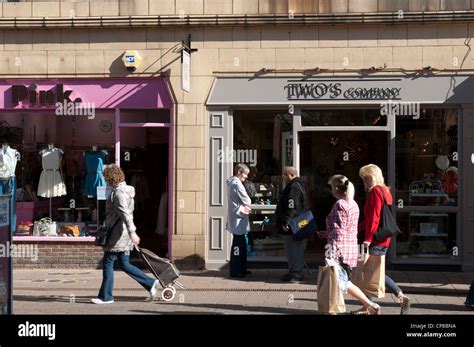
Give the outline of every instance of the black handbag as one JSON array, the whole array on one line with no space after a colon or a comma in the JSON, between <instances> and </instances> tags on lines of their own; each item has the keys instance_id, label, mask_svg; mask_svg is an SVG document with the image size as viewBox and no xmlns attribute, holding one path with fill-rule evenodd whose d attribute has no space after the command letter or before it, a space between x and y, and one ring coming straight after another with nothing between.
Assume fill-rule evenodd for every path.
<instances>
[{"instance_id":1,"label":"black handbag","mask_svg":"<svg viewBox=\"0 0 474 347\"><path fill-rule=\"evenodd\" d=\"M383 189L381 189L383 198L384 200L384 204L382 208L381 218L377 229L371 241L376 244L383 242L388 238L396 236L401 234L401 230L397 226L395 219L387 203Z\"/></svg>"},{"instance_id":2,"label":"black handbag","mask_svg":"<svg viewBox=\"0 0 474 347\"><path fill-rule=\"evenodd\" d=\"M95 237L95 244L98 246L105 247L107 244L110 238L111 234L113 230L120 220L120 218L119 217L112 227L101 226L98 230Z\"/></svg>"}]
</instances>

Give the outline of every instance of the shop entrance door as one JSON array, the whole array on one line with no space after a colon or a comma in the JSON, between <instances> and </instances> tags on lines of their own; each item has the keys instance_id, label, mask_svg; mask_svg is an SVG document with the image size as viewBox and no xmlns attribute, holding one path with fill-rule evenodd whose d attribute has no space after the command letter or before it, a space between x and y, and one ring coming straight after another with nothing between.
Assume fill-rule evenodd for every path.
<instances>
[{"instance_id":1,"label":"shop entrance door","mask_svg":"<svg viewBox=\"0 0 474 347\"><path fill-rule=\"evenodd\" d=\"M300 132L298 137L299 143L299 170L301 178L305 183L311 208L316 218L319 230L326 230L325 220L336 200L332 195L328 182L329 178L336 174L342 174L349 178L355 187L355 200L359 205L362 218L366 195L363 182L359 177L359 170L362 166L372 163L377 165L384 171L384 177L388 177L389 161L389 132L383 131L312 131L308 132ZM313 239L308 240L306 255L307 259L321 259L324 252L325 240Z\"/></svg>"},{"instance_id":2,"label":"shop entrance door","mask_svg":"<svg viewBox=\"0 0 474 347\"><path fill-rule=\"evenodd\" d=\"M136 191L135 204L135 223L139 231L142 246L149 249L162 257L172 259L172 249L171 245L173 225L173 206L172 202L173 182L173 162L172 158L173 140L173 115L171 111L157 109L155 113L148 114L144 112L132 111L127 112L117 109L115 114L116 126L115 163L123 168L129 182L134 186Z\"/></svg>"}]
</instances>

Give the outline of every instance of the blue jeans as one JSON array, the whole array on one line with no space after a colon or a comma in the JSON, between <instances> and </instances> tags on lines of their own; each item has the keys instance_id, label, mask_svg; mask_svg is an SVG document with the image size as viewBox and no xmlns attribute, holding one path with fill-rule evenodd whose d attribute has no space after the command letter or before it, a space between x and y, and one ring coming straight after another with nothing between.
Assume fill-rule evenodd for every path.
<instances>
[{"instance_id":1,"label":"blue jeans","mask_svg":"<svg viewBox=\"0 0 474 347\"><path fill-rule=\"evenodd\" d=\"M389 276L385 275L385 284L388 289L395 295L398 296L402 291L394 281ZM388 248L383 246L374 246L369 249L370 255L375 255L377 256L386 255Z\"/></svg>"},{"instance_id":2,"label":"blue jeans","mask_svg":"<svg viewBox=\"0 0 474 347\"><path fill-rule=\"evenodd\" d=\"M134 279L149 292L155 281L138 268L129 263L129 259L130 251L124 252L104 252L103 263L103 279L98 298L104 301L109 301L113 300L114 272L114 262L118 259L119 263L119 267L131 277Z\"/></svg>"}]
</instances>

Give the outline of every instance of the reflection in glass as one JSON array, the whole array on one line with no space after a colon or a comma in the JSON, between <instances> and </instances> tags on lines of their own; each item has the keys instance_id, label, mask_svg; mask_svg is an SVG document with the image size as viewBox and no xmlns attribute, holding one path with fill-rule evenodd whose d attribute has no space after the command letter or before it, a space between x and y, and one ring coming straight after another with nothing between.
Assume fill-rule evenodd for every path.
<instances>
[{"instance_id":1,"label":"reflection in glass","mask_svg":"<svg viewBox=\"0 0 474 347\"><path fill-rule=\"evenodd\" d=\"M249 166L250 172L244 185L253 203L250 218L251 231L248 233L247 242L248 257L286 257L283 238L275 229L276 219L274 214L279 195L283 188L282 181L282 172L284 165L292 165L292 124L293 118L284 111L254 111L250 110L242 111L235 110L233 115L234 129L234 141L232 150L227 150L223 157L226 160L231 160L234 165L239 162L245 163Z\"/></svg>"},{"instance_id":2,"label":"reflection in glass","mask_svg":"<svg viewBox=\"0 0 474 347\"><path fill-rule=\"evenodd\" d=\"M410 206L457 206L458 176L458 158L457 149L458 135L457 131L458 125L458 118L455 110L425 110L419 120L411 117L397 117L396 142L396 179L397 199L401 199Z\"/></svg>"},{"instance_id":3,"label":"reflection in glass","mask_svg":"<svg viewBox=\"0 0 474 347\"><path fill-rule=\"evenodd\" d=\"M454 250L456 246L456 213L428 212L409 212L407 213L397 212L397 222L403 234L397 237L397 255L402 257L406 256L417 257L443 257L448 258L455 257Z\"/></svg>"},{"instance_id":4,"label":"reflection in glass","mask_svg":"<svg viewBox=\"0 0 474 347\"><path fill-rule=\"evenodd\" d=\"M303 110L301 113L302 125L305 126L387 126L387 116L380 114L380 108L375 109L353 109L331 110Z\"/></svg>"}]
</instances>

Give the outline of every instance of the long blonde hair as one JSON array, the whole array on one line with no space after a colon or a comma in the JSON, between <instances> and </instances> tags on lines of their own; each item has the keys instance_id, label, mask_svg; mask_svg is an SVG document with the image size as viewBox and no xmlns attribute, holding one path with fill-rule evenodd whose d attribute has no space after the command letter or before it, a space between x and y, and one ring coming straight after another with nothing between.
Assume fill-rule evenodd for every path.
<instances>
[{"instance_id":1,"label":"long blonde hair","mask_svg":"<svg viewBox=\"0 0 474 347\"><path fill-rule=\"evenodd\" d=\"M359 171L359 175L362 180L366 177L372 177L373 182L373 186L368 188L368 191L372 191L370 190L375 186L383 186L389 189L389 187L385 184L383 175L382 171L377 165L373 164L369 164L367 165L362 167Z\"/></svg>"}]
</instances>

